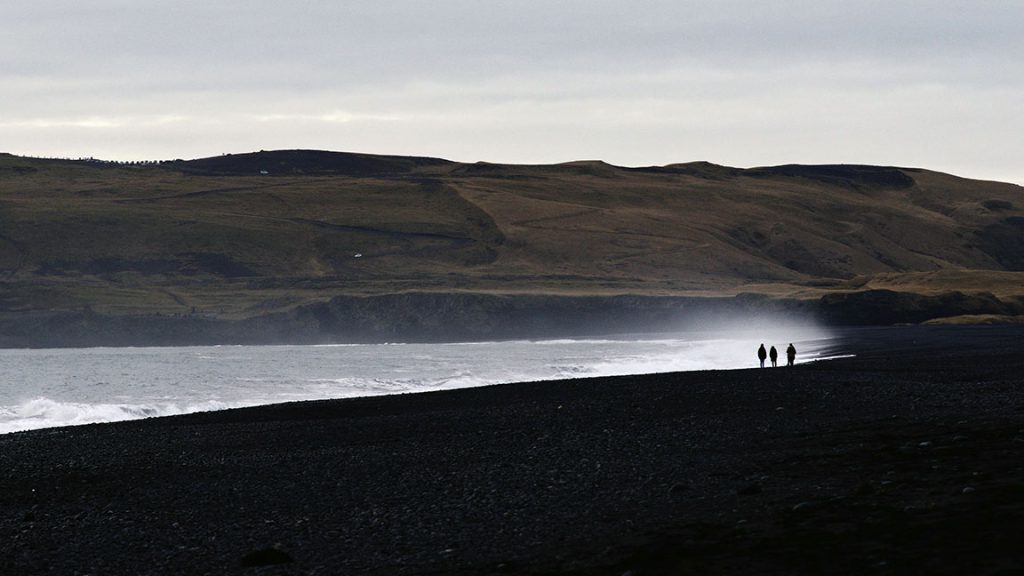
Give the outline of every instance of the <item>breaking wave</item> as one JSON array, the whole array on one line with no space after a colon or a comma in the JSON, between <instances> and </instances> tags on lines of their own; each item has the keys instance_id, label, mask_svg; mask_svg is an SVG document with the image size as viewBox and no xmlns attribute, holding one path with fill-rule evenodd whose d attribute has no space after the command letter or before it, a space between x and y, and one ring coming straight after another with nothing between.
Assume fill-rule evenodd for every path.
<instances>
[{"instance_id":1,"label":"breaking wave","mask_svg":"<svg viewBox=\"0 0 1024 576\"><path fill-rule=\"evenodd\" d=\"M171 403L155 404L130 404L63 402L44 397L39 397L17 405L0 407L0 434L42 428L139 419L153 417L226 409L251 405L246 403L229 403L214 401L180 405Z\"/></svg>"}]
</instances>

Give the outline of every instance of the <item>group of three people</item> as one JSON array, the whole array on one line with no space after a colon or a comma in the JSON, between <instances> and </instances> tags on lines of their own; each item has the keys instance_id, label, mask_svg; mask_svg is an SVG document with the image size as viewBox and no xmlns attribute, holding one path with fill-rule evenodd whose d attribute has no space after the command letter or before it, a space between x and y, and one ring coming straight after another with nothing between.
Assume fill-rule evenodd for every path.
<instances>
[{"instance_id":1,"label":"group of three people","mask_svg":"<svg viewBox=\"0 0 1024 576\"><path fill-rule=\"evenodd\" d=\"M764 368L766 358L770 358L773 367L777 366L778 353L775 347L772 345L767 353L763 342L759 348L757 353L760 361L760 367ZM793 366L795 361L796 351L794 346L791 342L786 350L787 360L787 366Z\"/></svg>"}]
</instances>

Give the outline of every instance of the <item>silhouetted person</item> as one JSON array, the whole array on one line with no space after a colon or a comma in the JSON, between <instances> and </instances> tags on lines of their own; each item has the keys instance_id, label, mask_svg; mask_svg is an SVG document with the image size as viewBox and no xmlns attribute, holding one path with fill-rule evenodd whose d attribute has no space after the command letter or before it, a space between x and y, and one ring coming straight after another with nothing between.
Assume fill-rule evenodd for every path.
<instances>
[{"instance_id":1,"label":"silhouetted person","mask_svg":"<svg viewBox=\"0 0 1024 576\"><path fill-rule=\"evenodd\" d=\"M790 343L786 351L787 359L787 366L793 366L794 364L796 354L796 350L792 343Z\"/></svg>"},{"instance_id":2,"label":"silhouetted person","mask_svg":"<svg viewBox=\"0 0 1024 576\"><path fill-rule=\"evenodd\" d=\"M778 352L774 346L771 346L769 353L769 357L771 361L772 367L777 367Z\"/></svg>"},{"instance_id":3,"label":"silhouetted person","mask_svg":"<svg viewBox=\"0 0 1024 576\"><path fill-rule=\"evenodd\" d=\"M760 361L760 367L764 369L765 360L767 356L766 350L762 342L757 352L758 357Z\"/></svg>"}]
</instances>

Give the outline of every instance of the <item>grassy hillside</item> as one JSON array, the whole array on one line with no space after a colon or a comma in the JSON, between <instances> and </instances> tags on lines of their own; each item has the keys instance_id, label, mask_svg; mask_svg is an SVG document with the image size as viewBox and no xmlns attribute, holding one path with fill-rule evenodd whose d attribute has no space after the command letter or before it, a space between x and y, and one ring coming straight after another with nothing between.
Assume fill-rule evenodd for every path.
<instances>
[{"instance_id":1,"label":"grassy hillside","mask_svg":"<svg viewBox=\"0 0 1024 576\"><path fill-rule=\"evenodd\" d=\"M505 294L727 296L745 292L816 299L827 293L882 289L923 294L989 292L1008 299L1024 295L1024 188L1008 184L978 181L917 169L861 166L786 166L744 170L701 163L626 169L595 161L539 166L452 163L444 160L304 151L278 151L142 165L32 159L0 154L0 314L85 310L104 315L185 314L234 319L281 313L336 297L393 294L412 291Z\"/></svg>"}]
</instances>

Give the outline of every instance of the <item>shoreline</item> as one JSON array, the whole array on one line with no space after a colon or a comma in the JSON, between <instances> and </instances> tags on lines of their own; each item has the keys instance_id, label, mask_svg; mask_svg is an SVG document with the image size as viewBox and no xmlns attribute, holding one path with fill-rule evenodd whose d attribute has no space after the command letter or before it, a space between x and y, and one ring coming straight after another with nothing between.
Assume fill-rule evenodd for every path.
<instances>
[{"instance_id":1,"label":"shoreline","mask_svg":"<svg viewBox=\"0 0 1024 576\"><path fill-rule=\"evenodd\" d=\"M294 403L0 435L0 536L8 552L0 558L0 572L15 574L101 573L118 574L598 574L721 573L725 574L1008 573L1024 568L1015 534L1024 517L1024 469L1017 461L1024 438L1021 342L1024 332L1020 327L915 328L859 331L850 341L859 356L784 369L709 371L535 382L400 395Z\"/></svg>"},{"instance_id":2,"label":"shoreline","mask_svg":"<svg viewBox=\"0 0 1024 576\"><path fill-rule=\"evenodd\" d=\"M239 354L231 347L57 349L40 351L0 350L0 362L8 364L11 374L22 374L24 390L40 389L38 393L26 396L9 384L0 383L0 396L19 400L0 407L0 433L142 419L309 400L338 399L412 393L511 383L576 378L748 368L752 362L737 362L739 353L757 342L736 340L734 331L698 331L681 333L612 334L599 337L391 345L342 345L341 351L317 352L321 345L300 345L240 347L240 354L306 366L306 372L280 371L273 361L253 370L252 363L232 363L230 358ZM219 365L216 376L183 367L177 374L179 385L160 395L151 389L136 394L136 384L158 376L145 368L154 358L163 364L194 363L197 355ZM785 330L796 338L804 362L832 358L838 339L837 332L801 326ZM65 373L86 374L85 370L97 370L94 377L103 387L92 387L81 377L62 386L49 386L53 378ZM280 387L240 386L231 380L260 381L268 377L282 381ZM119 364L138 355L126 369L105 370L102 366ZM504 359L506 350L520 358L511 365ZM231 388L231 393L220 393L220 381ZM411 362L406 356L425 356L426 360ZM331 389L322 388L317 382L333 382ZM478 354L477 349L486 362L473 360ZM374 369L375 364L391 368ZM53 366L64 366L54 373Z\"/></svg>"}]
</instances>

